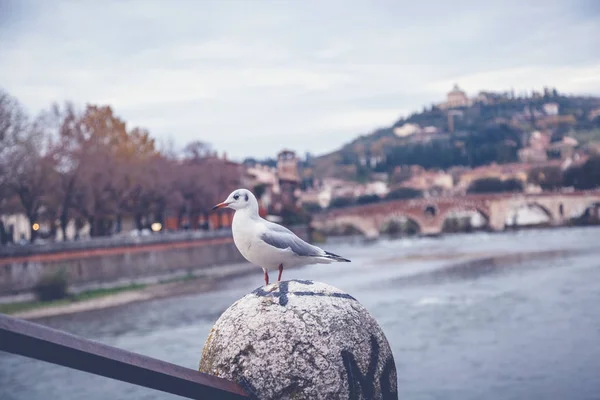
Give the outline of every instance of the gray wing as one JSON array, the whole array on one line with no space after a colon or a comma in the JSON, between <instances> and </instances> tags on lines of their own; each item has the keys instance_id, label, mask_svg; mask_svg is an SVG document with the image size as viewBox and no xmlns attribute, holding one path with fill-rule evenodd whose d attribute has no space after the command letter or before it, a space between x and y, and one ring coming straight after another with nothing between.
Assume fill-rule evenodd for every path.
<instances>
[{"instance_id":1,"label":"gray wing","mask_svg":"<svg viewBox=\"0 0 600 400\"><path fill-rule=\"evenodd\" d=\"M281 249L285 249L290 248L296 255L305 257L316 256L323 256L324 252L319 248L304 241L287 229L281 226L285 230L269 230L265 232L260 236L261 240L274 247Z\"/></svg>"},{"instance_id":2,"label":"gray wing","mask_svg":"<svg viewBox=\"0 0 600 400\"><path fill-rule=\"evenodd\" d=\"M270 221L264 220L263 222L267 227L269 231L277 232L282 233L287 233L291 235L295 235L292 231L285 227L281 225L274 223Z\"/></svg>"}]
</instances>

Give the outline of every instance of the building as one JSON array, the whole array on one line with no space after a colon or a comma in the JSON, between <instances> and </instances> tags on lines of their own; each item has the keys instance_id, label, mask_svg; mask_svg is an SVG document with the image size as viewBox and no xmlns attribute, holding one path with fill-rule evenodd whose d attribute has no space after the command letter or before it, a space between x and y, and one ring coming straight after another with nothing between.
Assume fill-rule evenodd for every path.
<instances>
[{"instance_id":1,"label":"building","mask_svg":"<svg viewBox=\"0 0 600 400\"><path fill-rule=\"evenodd\" d=\"M300 187L302 181L299 169L299 161L295 153L290 150L283 150L278 154L276 167L271 167L259 164L254 165L246 169L245 174L245 185L255 192L261 209L261 213L271 212L277 214L281 213L284 207L289 207L293 208L299 205Z\"/></svg>"},{"instance_id":2,"label":"building","mask_svg":"<svg viewBox=\"0 0 600 400\"><path fill-rule=\"evenodd\" d=\"M529 163L542 162L547 160L547 149L549 148L551 139L551 135L547 133L538 131L531 132L529 139L528 146L519 150L518 155L520 161L525 163Z\"/></svg>"},{"instance_id":3,"label":"building","mask_svg":"<svg viewBox=\"0 0 600 400\"><path fill-rule=\"evenodd\" d=\"M577 140L569 136L565 136L561 141L553 143L549 146L549 150L552 154L563 160L574 158L576 149L579 144Z\"/></svg>"},{"instance_id":4,"label":"building","mask_svg":"<svg viewBox=\"0 0 600 400\"><path fill-rule=\"evenodd\" d=\"M245 186L251 189L257 197L259 203L259 207L261 211L261 215L266 214L266 210L270 208L273 201L273 196L280 193L278 180L277 177L277 169L266 165L257 164L246 169L245 182Z\"/></svg>"},{"instance_id":5,"label":"building","mask_svg":"<svg viewBox=\"0 0 600 400\"><path fill-rule=\"evenodd\" d=\"M596 118L600 117L600 108L598 108L591 110L588 114L588 119L591 121L595 120Z\"/></svg>"},{"instance_id":6,"label":"building","mask_svg":"<svg viewBox=\"0 0 600 400\"><path fill-rule=\"evenodd\" d=\"M396 136L401 137L405 137L413 135L420 132L421 131L421 127L417 124L410 123L406 123L406 124L394 128L393 131Z\"/></svg>"},{"instance_id":7,"label":"building","mask_svg":"<svg viewBox=\"0 0 600 400\"><path fill-rule=\"evenodd\" d=\"M544 103L542 107L544 111L545 114L548 115L555 116L559 114L559 105L556 103Z\"/></svg>"},{"instance_id":8,"label":"building","mask_svg":"<svg viewBox=\"0 0 600 400\"><path fill-rule=\"evenodd\" d=\"M547 153L545 149L539 149L531 147L527 147L518 150L518 157L521 162L526 163L531 163L542 162L547 160Z\"/></svg>"},{"instance_id":9,"label":"building","mask_svg":"<svg viewBox=\"0 0 600 400\"><path fill-rule=\"evenodd\" d=\"M447 95L446 108L453 108L466 107L470 105L470 101L465 92L459 88L459 87L456 83L453 88Z\"/></svg>"},{"instance_id":10,"label":"building","mask_svg":"<svg viewBox=\"0 0 600 400\"><path fill-rule=\"evenodd\" d=\"M420 169L412 168L412 173L409 178L396 185L394 189L401 188L410 188L426 192L435 189L441 189L444 193L452 189L454 184L452 175L442 171L429 171L419 168Z\"/></svg>"},{"instance_id":11,"label":"building","mask_svg":"<svg viewBox=\"0 0 600 400\"><path fill-rule=\"evenodd\" d=\"M277 163L277 177L280 190L280 195L278 207L280 212L282 207L295 207L298 199L301 180L298 168L298 163L299 161L294 151L288 150L283 150L278 154Z\"/></svg>"},{"instance_id":12,"label":"building","mask_svg":"<svg viewBox=\"0 0 600 400\"><path fill-rule=\"evenodd\" d=\"M31 235L29 220L24 213L7 214L0 215L0 220L4 228L5 240L14 243L25 243L30 241ZM33 223L36 234L36 240L43 239L50 239L60 241L64 241L62 229L60 229L59 222L55 220L55 235L53 235L53 231L50 220L42 219ZM67 240L71 240L77 237L81 239L89 238L90 228L86 221L78 230L74 218L67 223L66 230Z\"/></svg>"},{"instance_id":13,"label":"building","mask_svg":"<svg viewBox=\"0 0 600 400\"><path fill-rule=\"evenodd\" d=\"M571 126L575 126L577 122L575 117L572 115L546 115L536 119L536 126L543 129L548 128L552 128L560 126L558 125Z\"/></svg>"},{"instance_id":14,"label":"building","mask_svg":"<svg viewBox=\"0 0 600 400\"><path fill-rule=\"evenodd\" d=\"M12 214L0 215L0 220L3 224L3 226L9 242L30 241L30 228L29 221L25 214L21 213Z\"/></svg>"},{"instance_id":15,"label":"building","mask_svg":"<svg viewBox=\"0 0 600 400\"><path fill-rule=\"evenodd\" d=\"M361 196L370 195L376 195L380 197L385 197L389 191L387 183L380 181L376 181L360 184L356 182L333 178L324 178L316 188L301 194L301 202L319 204L321 208L327 208L333 199L340 198L344 198L355 199Z\"/></svg>"},{"instance_id":16,"label":"building","mask_svg":"<svg viewBox=\"0 0 600 400\"><path fill-rule=\"evenodd\" d=\"M499 164L494 163L472 169L462 171L457 178L457 189L464 193L473 181L485 178L496 178L501 180L516 179L526 184L529 171L534 168L538 167L561 166L563 161L557 160L549 160L535 163L521 163Z\"/></svg>"},{"instance_id":17,"label":"building","mask_svg":"<svg viewBox=\"0 0 600 400\"><path fill-rule=\"evenodd\" d=\"M546 150L550 144L551 140L551 136L548 132L535 131L530 134L529 140L529 144L532 148L542 150Z\"/></svg>"},{"instance_id":18,"label":"building","mask_svg":"<svg viewBox=\"0 0 600 400\"><path fill-rule=\"evenodd\" d=\"M360 155L358 158L359 164L363 166L368 166L371 168L375 168L381 163L385 161L385 157L381 155Z\"/></svg>"}]
</instances>

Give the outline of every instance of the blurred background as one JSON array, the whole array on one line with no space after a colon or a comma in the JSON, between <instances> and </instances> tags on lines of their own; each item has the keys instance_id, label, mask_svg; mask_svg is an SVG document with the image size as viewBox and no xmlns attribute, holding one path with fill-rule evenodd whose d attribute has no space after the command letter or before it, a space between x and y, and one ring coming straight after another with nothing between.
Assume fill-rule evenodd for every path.
<instances>
[{"instance_id":1,"label":"blurred background","mask_svg":"<svg viewBox=\"0 0 600 400\"><path fill-rule=\"evenodd\" d=\"M196 369L211 325L231 303L262 284L262 271L244 261L231 240L232 211L209 211L235 188L246 187L258 196L261 216L289 227L301 237L352 260L350 264L305 267L286 271L286 277L324 281L354 295L379 321L394 351L400 399L465 399L598 398L600 361L600 292L596 283L600 277L600 5L595 1L290 1L34 1L0 0L0 311L115 346ZM162 399L169 395L0 352L0 399L99 398Z\"/></svg>"}]
</instances>

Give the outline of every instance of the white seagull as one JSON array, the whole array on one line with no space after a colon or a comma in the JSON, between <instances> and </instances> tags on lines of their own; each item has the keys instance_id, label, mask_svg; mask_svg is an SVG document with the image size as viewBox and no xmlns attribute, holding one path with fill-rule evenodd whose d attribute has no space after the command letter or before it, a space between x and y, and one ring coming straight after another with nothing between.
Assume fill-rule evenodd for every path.
<instances>
[{"instance_id":1,"label":"white seagull","mask_svg":"<svg viewBox=\"0 0 600 400\"><path fill-rule=\"evenodd\" d=\"M235 210L232 225L233 240L236 246L245 259L263 269L265 284L269 284L268 271L278 268L279 272L278 282L280 281L284 267L293 267L319 263L350 262L349 260L305 242L288 229L280 225L268 221L260 217L258 203L256 197L248 189L237 189L231 193L225 201L214 206L213 210L221 208L230 208Z\"/></svg>"}]
</instances>

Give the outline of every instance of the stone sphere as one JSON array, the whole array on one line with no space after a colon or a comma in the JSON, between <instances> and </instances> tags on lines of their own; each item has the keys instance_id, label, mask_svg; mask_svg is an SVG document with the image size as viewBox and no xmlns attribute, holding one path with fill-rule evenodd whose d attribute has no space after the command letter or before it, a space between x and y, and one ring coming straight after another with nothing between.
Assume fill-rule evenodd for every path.
<instances>
[{"instance_id":1,"label":"stone sphere","mask_svg":"<svg viewBox=\"0 0 600 400\"><path fill-rule=\"evenodd\" d=\"M336 288L320 282L294 280L275 283L258 289L237 301L224 312L213 327L204 346L199 371L234 381L244 387L252 399L397 399L397 379L394 359L385 335L375 320L356 299Z\"/></svg>"}]
</instances>

